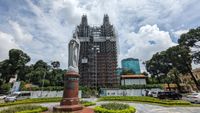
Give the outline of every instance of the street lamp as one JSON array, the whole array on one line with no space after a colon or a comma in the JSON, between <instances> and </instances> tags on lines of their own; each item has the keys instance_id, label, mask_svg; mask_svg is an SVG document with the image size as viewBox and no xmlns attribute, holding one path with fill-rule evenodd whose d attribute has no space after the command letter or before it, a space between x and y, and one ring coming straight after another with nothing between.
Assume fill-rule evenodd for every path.
<instances>
[{"instance_id":1,"label":"street lamp","mask_svg":"<svg viewBox=\"0 0 200 113\"><path fill-rule=\"evenodd\" d=\"M99 45L94 45L92 48L93 51L95 56L95 63L94 61L95 67L95 77L96 87L96 92L97 90L98 82L97 78L98 79L97 75L98 77L97 70L97 53L101 52L100 51Z\"/></svg>"},{"instance_id":2,"label":"street lamp","mask_svg":"<svg viewBox=\"0 0 200 113\"><path fill-rule=\"evenodd\" d=\"M45 77L46 76L46 72L44 70L43 79L42 86L42 90L40 96L41 98L42 96L43 90Z\"/></svg>"},{"instance_id":3,"label":"street lamp","mask_svg":"<svg viewBox=\"0 0 200 113\"><path fill-rule=\"evenodd\" d=\"M44 82L46 74L46 70L44 70L43 76L42 86L42 90L40 96L41 97L42 97L44 85ZM44 69L46 68L44 65ZM51 71L51 70L50 69L50 71Z\"/></svg>"}]
</instances>

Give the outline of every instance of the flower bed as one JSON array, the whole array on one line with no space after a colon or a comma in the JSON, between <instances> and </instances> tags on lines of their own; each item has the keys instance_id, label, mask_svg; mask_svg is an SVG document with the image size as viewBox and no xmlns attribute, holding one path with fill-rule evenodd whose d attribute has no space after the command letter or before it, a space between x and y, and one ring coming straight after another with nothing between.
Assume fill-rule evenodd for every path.
<instances>
[{"instance_id":1,"label":"flower bed","mask_svg":"<svg viewBox=\"0 0 200 113\"><path fill-rule=\"evenodd\" d=\"M49 110L47 109L49 108L35 105L22 105L24 106L19 106L11 107L7 109L0 111L0 113L39 113L45 111Z\"/></svg>"},{"instance_id":2,"label":"flower bed","mask_svg":"<svg viewBox=\"0 0 200 113\"><path fill-rule=\"evenodd\" d=\"M104 104L100 106L95 107L94 109L95 113L135 113L136 111L137 110L133 107L130 107L130 106L126 104L114 103L106 103L108 104Z\"/></svg>"},{"instance_id":3,"label":"flower bed","mask_svg":"<svg viewBox=\"0 0 200 113\"><path fill-rule=\"evenodd\" d=\"M155 103L163 105L191 105L191 103L186 101L180 100L162 100L155 98L151 97L139 96L105 96L107 97L102 97L98 100L103 101L129 101L140 102Z\"/></svg>"}]
</instances>

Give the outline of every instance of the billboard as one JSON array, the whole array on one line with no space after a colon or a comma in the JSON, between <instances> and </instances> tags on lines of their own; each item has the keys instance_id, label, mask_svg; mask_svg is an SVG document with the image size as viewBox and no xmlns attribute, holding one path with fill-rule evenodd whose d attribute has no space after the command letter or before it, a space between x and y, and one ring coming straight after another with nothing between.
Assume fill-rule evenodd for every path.
<instances>
[{"instance_id":1,"label":"billboard","mask_svg":"<svg viewBox=\"0 0 200 113\"><path fill-rule=\"evenodd\" d=\"M11 93L19 91L20 85L21 82L17 81L19 82L14 82L13 86L11 90Z\"/></svg>"}]
</instances>

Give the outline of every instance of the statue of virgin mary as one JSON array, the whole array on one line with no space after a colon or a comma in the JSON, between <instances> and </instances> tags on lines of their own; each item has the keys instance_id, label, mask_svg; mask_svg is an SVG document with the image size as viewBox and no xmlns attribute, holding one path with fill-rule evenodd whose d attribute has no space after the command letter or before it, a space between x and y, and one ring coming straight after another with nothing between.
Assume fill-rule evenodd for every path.
<instances>
[{"instance_id":1,"label":"statue of virgin mary","mask_svg":"<svg viewBox=\"0 0 200 113\"><path fill-rule=\"evenodd\" d=\"M68 57L69 55L68 60L68 71L74 71L78 73L79 71L78 66L79 58L80 46L80 42L77 35L77 33L76 31L73 35L73 37L70 41L68 46L69 50L69 54Z\"/></svg>"}]
</instances>

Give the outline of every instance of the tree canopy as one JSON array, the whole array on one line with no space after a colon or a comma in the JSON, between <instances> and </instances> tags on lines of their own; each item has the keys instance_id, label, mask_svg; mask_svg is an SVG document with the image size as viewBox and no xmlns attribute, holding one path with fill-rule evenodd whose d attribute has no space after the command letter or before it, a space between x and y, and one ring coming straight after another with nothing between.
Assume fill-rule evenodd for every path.
<instances>
[{"instance_id":1,"label":"tree canopy","mask_svg":"<svg viewBox=\"0 0 200 113\"><path fill-rule=\"evenodd\" d=\"M63 86L63 76L66 71L67 70L60 69L60 62L58 61L52 61L50 65L44 61L43 60L39 60L34 63L36 64L32 64L28 65L26 64L32 59L26 53L21 50L17 49L11 49L9 52L9 58L4 60L0 62L0 89L1 91L1 86L4 87L3 84L8 83L11 77L15 77L15 75L17 75L17 79L18 81L22 81L26 83L30 83L35 85L42 86L43 81L44 82L44 86Z\"/></svg>"},{"instance_id":2,"label":"tree canopy","mask_svg":"<svg viewBox=\"0 0 200 113\"><path fill-rule=\"evenodd\" d=\"M197 87L199 86L197 81L194 76L192 72L191 73L192 67L191 65L192 61L192 57L190 54L190 49L184 46L179 45L171 47L166 50L159 53L154 54L152 58L150 60L146 61L146 68L148 72L152 75L157 77L157 79L159 82L159 83L163 82L159 79L164 79L169 78L167 74L171 71L169 70L176 69L179 73L183 74L190 73L191 76ZM178 81L178 76L176 73L176 78ZM164 81L166 82L165 79Z\"/></svg>"},{"instance_id":3,"label":"tree canopy","mask_svg":"<svg viewBox=\"0 0 200 113\"><path fill-rule=\"evenodd\" d=\"M28 63L30 61L30 57L25 53L21 50L15 49L11 49L9 52L9 59L4 60L1 62L0 63L0 71L2 75L1 74L1 78L5 80L6 83L9 82L10 78L14 76L14 75L19 73L20 69L24 68L26 63Z\"/></svg>"},{"instance_id":4,"label":"tree canopy","mask_svg":"<svg viewBox=\"0 0 200 113\"><path fill-rule=\"evenodd\" d=\"M189 32L182 34L179 40L178 41L179 44L183 46L188 47L190 49L191 49L192 56L194 63L195 63L199 64L200 62L200 52L199 50L200 46L200 42L199 44L200 40L200 27L197 28L189 30Z\"/></svg>"}]
</instances>

